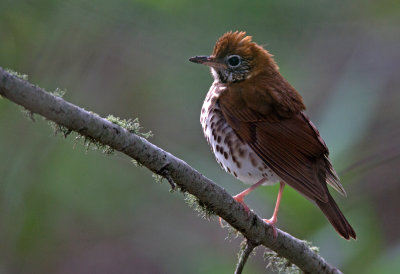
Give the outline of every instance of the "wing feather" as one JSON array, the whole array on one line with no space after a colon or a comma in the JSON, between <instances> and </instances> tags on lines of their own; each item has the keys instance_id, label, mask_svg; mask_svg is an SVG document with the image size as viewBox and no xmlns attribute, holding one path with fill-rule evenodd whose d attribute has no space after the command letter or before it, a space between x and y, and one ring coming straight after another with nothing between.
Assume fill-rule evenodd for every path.
<instances>
[{"instance_id":1,"label":"wing feather","mask_svg":"<svg viewBox=\"0 0 400 274\"><path fill-rule=\"evenodd\" d=\"M222 112L226 120L241 139L250 145L250 146L265 163L284 181L310 199L325 202L329 202L329 195L326 187L326 183L331 184L335 189L344 194L344 190L328 159L328 150L324 142L315 127L306 115L302 112L295 113L290 117L278 119L274 117L259 113L242 102L238 107L232 107L232 104L227 96L221 96L218 101Z\"/></svg>"}]
</instances>

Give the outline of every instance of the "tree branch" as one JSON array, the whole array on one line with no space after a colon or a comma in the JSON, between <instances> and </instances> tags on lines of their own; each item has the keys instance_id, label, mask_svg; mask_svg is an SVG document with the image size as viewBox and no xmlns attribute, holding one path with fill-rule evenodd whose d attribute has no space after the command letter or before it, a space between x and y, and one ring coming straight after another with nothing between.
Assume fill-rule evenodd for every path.
<instances>
[{"instance_id":1,"label":"tree branch","mask_svg":"<svg viewBox=\"0 0 400 274\"><path fill-rule=\"evenodd\" d=\"M302 241L282 231L277 229L278 236L275 240L273 233L273 229L252 211L249 216L240 203L236 202L224 189L220 187L191 167L185 162L144 139L109 121L53 95L38 87L7 72L0 67L0 94L4 97L25 108L82 135L95 140L129 156L155 173L168 177L168 181L176 184L183 190L195 196L209 209L216 213L255 245L262 245L278 253L279 256L286 258L306 273L341 273L337 269L331 266L320 256L314 252Z\"/></svg>"},{"instance_id":2,"label":"tree branch","mask_svg":"<svg viewBox=\"0 0 400 274\"><path fill-rule=\"evenodd\" d=\"M240 250L239 255L238 262L236 267L235 274L241 274L243 270L244 266L247 261L248 258L253 251L257 246L252 242L250 240L246 239L244 245L244 247Z\"/></svg>"}]
</instances>

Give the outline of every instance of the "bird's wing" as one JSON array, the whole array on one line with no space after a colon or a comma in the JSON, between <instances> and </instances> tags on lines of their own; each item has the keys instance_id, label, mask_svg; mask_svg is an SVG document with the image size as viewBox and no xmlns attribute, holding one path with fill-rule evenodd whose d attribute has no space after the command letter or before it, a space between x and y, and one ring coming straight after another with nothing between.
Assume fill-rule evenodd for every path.
<instances>
[{"instance_id":1,"label":"bird's wing","mask_svg":"<svg viewBox=\"0 0 400 274\"><path fill-rule=\"evenodd\" d=\"M335 189L344 194L344 190L328 159L328 150L325 144L314 125L303 112L293 113L290 118L278 118L271 115L266 115L259 112L250 107L243 101L239 104L233 106L229 96L221 96L218 102L226 120L240 138L249 145L266 164L285 182L307 197L313 200L318 200L322 202L328 202L328 198L326 182L332 185Z\"/></svg>"}]
</instances>

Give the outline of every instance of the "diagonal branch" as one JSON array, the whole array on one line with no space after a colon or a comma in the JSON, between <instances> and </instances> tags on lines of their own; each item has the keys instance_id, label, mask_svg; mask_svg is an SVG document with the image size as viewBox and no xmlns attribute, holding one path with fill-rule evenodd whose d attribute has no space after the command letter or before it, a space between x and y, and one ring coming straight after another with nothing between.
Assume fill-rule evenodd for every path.
<instances>
[{"instance_id":1,"label":"diagonal branch","mask_svg":"<svg viewBox=\"0 0 400 274\"><path fill-rule=\"evenodd\" d=\"M185 162L144 139L109 121L66 101L59 97L50 94L44 90L8 73L0 67L0 95L24 107L30 111L41 115L71 130L100 142L131 157L155 173L162 175L168 174L169 182L173 181L182 189L197 197L201 203L227 221L230 225L243 234L243 236L256 245L262 245L278 253L279 256L286 258L306 273L340 273L340 271L330 265L320 256L314 252L302 241L282 231L277 228L278 237L274 240L273 229L255 214L251 211L249 216L240 203L236 202L224 189L220 187L191 167Z\"/></svg>"}]
</instances>

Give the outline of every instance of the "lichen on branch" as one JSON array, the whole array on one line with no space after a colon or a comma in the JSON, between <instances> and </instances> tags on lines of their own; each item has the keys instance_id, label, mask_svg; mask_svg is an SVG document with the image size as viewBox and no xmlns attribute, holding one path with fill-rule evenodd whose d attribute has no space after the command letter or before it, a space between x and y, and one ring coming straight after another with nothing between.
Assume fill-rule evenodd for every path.
<instances>
[{"instance_id":1,"label":"lichen on branch","mask_svg":"<svg viewBox=\"0 0 400 274\"><path fill-rule=\"evenodd\" d=\"M277 253L280 257L285 258L292 264L296 264L304 273L340 273L340 271L328 264L325 260L302 241L278 229L276 239L272 228L253 212L249 213L223 189L191 167L187 163L149 142L143 137L150 134L132 133L132 130L140 129L135 120L105 119L68 102L6 71L0 67L0 95L36 114L40 115L62 127L83 137L125 154L155 173L166 177L171 185L175 184L182 190L196 197L206 209L211 211L220 216L236 230L255 245L262 245Z\"/></svg>"}]
</instances>

